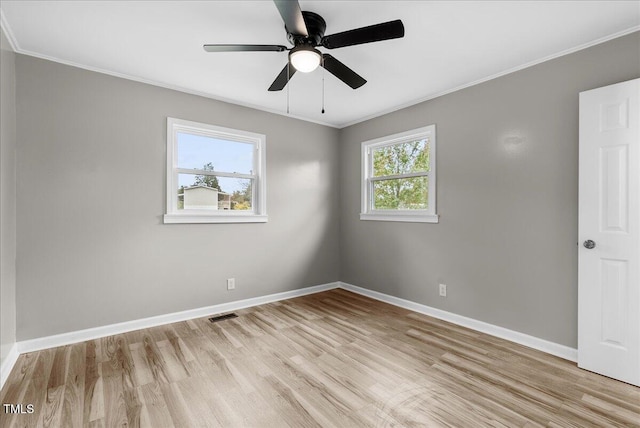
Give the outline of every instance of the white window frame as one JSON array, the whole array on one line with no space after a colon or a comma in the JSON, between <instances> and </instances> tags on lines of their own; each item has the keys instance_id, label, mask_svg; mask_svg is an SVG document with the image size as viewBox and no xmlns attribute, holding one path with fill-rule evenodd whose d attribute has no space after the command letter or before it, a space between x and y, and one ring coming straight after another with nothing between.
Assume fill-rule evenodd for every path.
<instances>
[{"instance_id":1,"label":"white window frame","mask_svg":"<svg viewBox=\"0 0 640 428\"><path fill-rule=\"evenodd\" d=\"M266 201L266 139L265 135L207 124L167 117L167 178L166 191L167 205L163 223L250 223L267 222ZM194 174L194 169L181 169L177 167L178 155L177 135L179 132L251 144L254 146L252 174L246 174L215 171L204 171L198 170L198 174L215 175L219 177L242 178L248 178L253 180L252 187L253 196L252 203L252 210L243 211L225 210L218 211L206 210L178 210L178 174L183 173Z\"/></svg>"},{"instance_id":2,"label":"white window frame","mask_svg":"<svg viewBox=\"0 0 640 428\"><path fill-rule=\"evenodd\" d=\"M363 142L361 146L361 169L362 173L361 184L361 207L360 220L439 223L439 217L436 210L436 125L431 125L424 127ZM423 139L429 137L430 161L429 172L403 174L396 176L388 176L383 178L407 178L419 176L427 176L429 184L428 189L428 210L373 210L373 182L381 179L373 176L373 150L382 147L400 144Z\"/></svg>"}]
</instances>

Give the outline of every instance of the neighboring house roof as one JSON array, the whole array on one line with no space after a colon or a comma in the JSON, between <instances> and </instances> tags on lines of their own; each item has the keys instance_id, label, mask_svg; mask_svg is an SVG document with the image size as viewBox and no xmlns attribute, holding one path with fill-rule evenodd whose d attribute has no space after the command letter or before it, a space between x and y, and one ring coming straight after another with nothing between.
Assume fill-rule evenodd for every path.
<instances>
[{"instance_id":1,"label":"neighboring house roof","mask_svg":"<svg viewBox=\"0 0 640 428\"><path fill-rule=\"evenodd\" d=\"M189 190L197 188L201 188L218 191L220 190L218 189L203 185L195 185L193 186L185 187L184 191L185 190Z\"/></svg>"},{"instance_id":2,"label":"neighboring house roof","mask_svg":"<svg viewBox=\"0 0 640 428\"><path fill-rule=\"evenodd\" d=\"M195 186L185 187L184 190L191 190L197 188L202 188L215 191L219 193L219 194L228 195L230 195L229 194L218 189L207 186L201 185L193 185Z\"/></svg>"}]
</instances>

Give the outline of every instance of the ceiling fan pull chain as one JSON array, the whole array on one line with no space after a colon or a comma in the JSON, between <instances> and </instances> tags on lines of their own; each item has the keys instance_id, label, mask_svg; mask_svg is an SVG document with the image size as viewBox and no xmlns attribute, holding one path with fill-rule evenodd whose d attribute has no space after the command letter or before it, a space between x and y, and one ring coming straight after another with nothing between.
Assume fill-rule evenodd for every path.
<instances>
[{"instance_id":1,"label":"ceiling fan pull chain","mask_svg":"<svg viewBox=\"0 0 640 428\"><path fill-rule=\"evenodd\" d=\"M322 108L321 113L324 114L325 112L325 74L324 61L324 57L322 57Z\"/></svg>"},{"instance_id":2,"label":"ceiling fan pull chain","mask_svg":"<svg viewBox=\"0 0 640 428\"><path fill-rule=\"evenodd\" d=\"M289 114L289 91L290 67L290 62L288 62L287 65L287 106L287 114Z\"/></svg>"}]
</instances>

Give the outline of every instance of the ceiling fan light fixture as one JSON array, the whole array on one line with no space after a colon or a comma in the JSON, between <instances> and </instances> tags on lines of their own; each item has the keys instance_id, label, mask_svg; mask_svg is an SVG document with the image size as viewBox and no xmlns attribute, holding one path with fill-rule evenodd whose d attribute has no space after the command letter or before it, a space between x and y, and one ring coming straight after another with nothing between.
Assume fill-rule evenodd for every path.
<instances>
[{"instance_id":1,"label":"ceiling fan light fixture","mask_svg":"<svg viewBox=\"0 0 640 428\"><path fill-rule=\"evenodd\" d=\"M298 71L306 73L313 71L320 65L321 59L321 53L316 49L308 45L300 45L292 49L289 54L289 59L294 68Z\"/></svg>"}]
</instances>

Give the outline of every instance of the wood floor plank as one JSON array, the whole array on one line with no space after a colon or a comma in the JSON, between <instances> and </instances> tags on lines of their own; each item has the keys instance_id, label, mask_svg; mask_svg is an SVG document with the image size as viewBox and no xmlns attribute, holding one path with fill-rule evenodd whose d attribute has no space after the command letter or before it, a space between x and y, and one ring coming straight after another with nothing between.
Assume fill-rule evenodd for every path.
<instances>
[{"instance_id":1,"label":"wood floor plank","mask_svg":"<svg viewBox=\"0 0 640 428\"><path fill-rule=\"evenodd\" d=\"M137 388L137 394L140 398L142 407L140 413L140 426L151 428L159 427L172 428L175 426L164 397L160 384L153 382Z\"/></svg>"},{"instance_id":2,"label":"wood floor plank","mask_svg":"<svg viewBox=\"0 0 640 428\"><path fill-rule=\"evenodd\" d=\"M62 402L63 404L65 386L63 385L53 387L47 387L45 399L42 407L41 418L38 419L38 426L47 427L58 427L63 426L61 420Z\"/></svg>"},{"instance_id":3,"label":"wood floor plank","mask_svg":"<svg viewBox=\"0 0 640 428\"><path fill-rule=\"evenodd\" d=\"M142 339L142 345L144 352L145 361L153 377L154 381L168 383L170 382L170 377L167 372L167 368L161 353L156 343L151 335L145 335Z\"/></svg>"},{"instance_id":4,"label":"wood floor plank","mask_svg":"<svg viewBox=\"0 0 640 428\"><path fill-rule=\"evenodd\" d=\"M64 400L62 404L62 411L60 425L65 427L74 428L83 426L83 421L85 396L84 391L86 370L84 365L86 361L86 347L84 343L79 343L70 346L66 372Z\"/></svg>"},{"instance_id":5,"label":"wood floor plank","mask_svg":"<svg viewBox=\"0 0 640 428\"><path fill-rule=\"evenodd\" d=\"M165 372L169 381L174 382L190 377L189 370L187 366L182 362L180 357L176 354L176 350L171 341L167 339L156 342L157 348L160 352L161 358L164 363ZM181 354L182 354L182 351L177 351Z\"/></svg>"},{"instance_id":6,"label":"wood floor plank","mask_svg":"<svg viewBox=\"0 0 640 428\"><path fill-rule=\"evenodd\" d=\"M35 370L38 357L38 353L34 352L30 353L24 354L17 361L10 375L7 379L3 388L0 392L0 402L5 403L13 403L17 402L19 396L24 393L24 384L32 377Z\"/></svg>"},{"instance_id":7,"label":"wood floor plank","mask_svg":"<svg viewBox=\"0 0 640 428\"><path fill-rule=\"evenodd\" d=\"M24 404L33 404L35 412L24 415L11 415L18 426L34 427L43 425L42 421L43 411L45 407L45 403L48 381L51 370L53 364L54 350L45 350L37 353L37 359L34 370L26 386L26 390L21 403Z\"/></svg>"},{"instance_id":8,"label":"wood floor plank","mask_svg":"<svg viewBox=\"0 0 640 428\"><path fill-rule=\"evenodd\" d=\"M187 402L181 392L176 383L164 384L166 383L157 383L160 389L165 402L171 419L171 423L177 428L205 427L206 426L210 426L204 422L197 419L197 415L191 410L191 403Z\"/></svg>"},{"instance_id":9,"label":"wood floor plank","mask_svg":"<svg viewBox=\"0 0 640 428\"><path fill-rule=\"evenodd\" d=\"M128 426L129 422L127 414L127 410L130 405L125 400L125 394L128 396L125 391L125 386L123 380L123 374L120 368L112 365L112 361L106 361L100 364L101 369L104 401L104 425L108 427L115 427Z\"/></svg>"},{"instance_id":10,"label":"wood floor plank","mask_svg":"<svg viewBox=\"0 0 640 428\"><path fill-rule=\"evenodd\" d=\"M34 405L33 414L0 413L0 427L186 427L393 427L416 426L439 427L640 427L640 389L578 368L576 364L517 344L339 289L235 311L238 317L212 323L205 317L21 355L0 394L3 403Z\"/></svg>"},{"instance_id":11,"label":"wood floor plank","mask_svg":"<svg viewBox=\"0 0 640 428\"><path fill-rule=\"evenodd\" d=\"M270 405L276 409L289 426L294 427L298 426L311 427L321 427L317 420L313 417L305 407L301 396L274 376L269 376L265 377L267 387L263 387L258 390L268 401Z\"/></svg>"},{"instance_id":12,"label":"wood floor plank","mask_svg":"<svg viewBox=\"0 0 640 428\"><path fill-rule=\"evenodd\" d=\"M154 382L155 378L152 371L151 366L147 360L146 355L146 351L143 343L140 342L136 343L129 344L129 350L135 369L134 373L136 385L141 386Z\"/></svg>"},{"instance_id":13,"label":"wood floor plank","mask_svg":"<svg viewBox=\"0 0 640 428\"><path fill-rule=\"evenodd\" d=\"M83 393L84 393L83 406L83 413L82 422L85 427L93 420L104 417L104 403L102 395L102 383L98 367L98 356L101 351L97 348L98 341L92 340L85 342L85 363L84 365L85 373ZM95 416L99 408L102 409L99 416ZM100 385L97 384L100 379Z\"/></svg>"},{"instance_id":14,"label":"wood floor plank","mask_svg":"<svg viewBox=\"0 0 640 428\"><path fill-rule=\"evenodd\" d=\"M88 417L89 424L95 421L104 420L105 416L105 409L104 390L102 374L102 367L98 365L98 378L93 389L93 395L89 398L91 399L84 402L85 408L90 407ZM88 398L87 394L84 398ZM84 424L86 424L83 417Z\"/></svg>"},{"instance_id":15,"label":"wood floor plank","mask_svg":"<svg viewBox=\"0 0 640 428\"><path fill-rule=\"evenodd\" d=\"M328 378L324 378L316 372L314 374L308 367L303 365L302 368L303 377L302 375L296 383L290 383L296 390L304 392L304 396L307 402L311 403L314 411L314 419L319 414L323 418L336 421L343 421L348 420L351 414L355 411L364 406L367 402L357 395L349 392L345 386L333 379ZM345 425L343 422L338 425Z\"/></svg>"},{"instance_id":16,"label":"wood floor plank","mask_svg":"<svg viewBox=\"0 0 640 428\"><path fill-rule=\"evenodd\" d=\"M203 427L237 426L239 421L233 412L225 412L223 406L221 409L221 400L213 383L209 382L208 378L198 377L191 377L176 383L179 389L180 394L188 405L187 411L190 413L190 417Z\"/></svg>"},{"instance_id":17,"label":"wood floor plank","mask_svg":"<svg viewBox=\"0 0 640 428\"><path fill-rule=\"evenodd\" d=\"M103 419L99 419L97 420L91 421L88 425L84 425L87 427L92 428L105 428L104 421Z\"/></svg>"},{"instance_id":18,"label":"wood floor plank","mask_svg":"<svg viewBox=\"0 0 640 428\"><path fill-rule=\"evenodd\" d=\"M55 349L50 372L48 378L45 395L45 400L43 404L41 416L37 422L44 427L56 427L61 426L61 416L64 398L66 375L68 367L68 359L70 350L70 346L63 346Z\"/></svg>"},{"instance_id":19,"label":"wood floor plank","mask_svg":"<svg viewBox=\"0 0 640 428\"><path fill-rule=\"evenodd\" d=\"M252 393L244 393L242 390L234 389L218 396L218 403L226 414L233 414L236 421L234 426L244 426L248 427L267 426L272 426L277 427L282 426L286 426L286 423L277 410L266 401L262 395L257 392L257 388L261 386L259 379L256 379L255 386ZM223 415L217 415L218 419L222 419ZM250 408L252 411L245 411ZM224 426L233 426L224 424Z\"/></svg>"}]
</instances>

